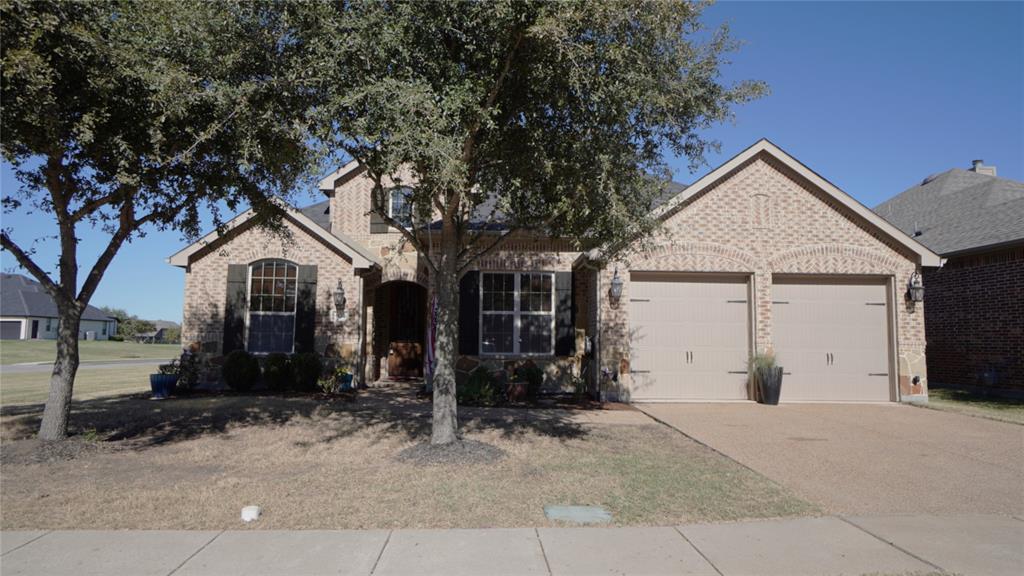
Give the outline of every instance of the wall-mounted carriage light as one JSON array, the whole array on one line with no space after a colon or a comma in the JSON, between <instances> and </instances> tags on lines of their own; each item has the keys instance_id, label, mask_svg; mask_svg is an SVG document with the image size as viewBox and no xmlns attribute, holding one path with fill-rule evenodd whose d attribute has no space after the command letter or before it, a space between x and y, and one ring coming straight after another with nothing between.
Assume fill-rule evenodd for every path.
<instances>
[{"instance_id":1,"label":"wall-mounted carriage light","mask_svg":"<svg viewBox=\"0 0 1024 576\"><path fill-rule=\"evenodd\" d=\"M908 282L907 293L906 295L908 300L912 302L923 302L924 292L923 282L920 273L914 272L911 276Z\"/></svg>"},{"instance_id":2,"label":"wall-mounted carriage light","mask_svg":"<svg viewBox=\"0 0 1024 576\"><path fill-rule=\"evenodd\" d=\"M624 283L618 272L616 267L613 277L610 282L609 295L612 300L617 301L619 300L622 294Z\"/></svg>"},{"instance_id":3,"label":"wall-mounted carriage light","mask_svg":"<svg viewBox=\"0 0 1024 576\"><path fill-rule=\"evenodd\" d=\"M335 309L334 311L334 319L337 321L345 319L345 307L347 301L342 281L339 279L337 286L332 295Z\"/></svg>"}]
</instances>

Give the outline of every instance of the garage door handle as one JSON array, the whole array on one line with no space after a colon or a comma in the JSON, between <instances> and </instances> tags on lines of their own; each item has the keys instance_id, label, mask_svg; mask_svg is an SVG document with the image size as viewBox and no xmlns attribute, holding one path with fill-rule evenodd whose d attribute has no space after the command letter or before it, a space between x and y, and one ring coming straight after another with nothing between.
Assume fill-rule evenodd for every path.
<instances>
[{"instance_id":1,"label":"garage door handle","mask_svg":"<svg viewBox=\"0 0 1024 576\"><path fill-rule=\"evenodd\" d=\"M772 304L789 304L789 302L787 301L772 301Z\"/></svg>"},{"instance_id":2,"label":"garage door handle","mask_svg":"<svg viewBox=\"0 0 1024 576\"><path fill-rule=\"evenodd\" d=\"M744 374L744 375L748 374L748 372L744 370L745 371L730 371L727 373L732 374Z\"/></svg>"},{"instance_id":3,"label":"garage door handle","mask_svg":"<svg viewBox=\"0 0 1024 576\"><path fill-rule=\"evenodd\" d=\"M793 373L789 372L783 372L783 375L790 375Z\"/></svg>"},{"instance_id":4,"label":"garage door handle","mask_svg":"<svg viewBox=\"0 0 1024 576\"><path fill-rule=\"evenodd\" d=\"M738 303L745 304L748 302L745 300L728 300L725 302L730 303Z\"/></svg>"},{"instance_id":5,"label":"garage door handle","mask_svg":"<svg viewBox=\"0 0 1024 576\"><path fill-rule=\"evenodd\" d=\"M887 304L883 302L867 302L866 305L871 306L884 306Z\"/></svg>"},{"instance_id":6,"label":"garage door handle","mask_svg":"<svg viewBox=\"0 0 1024 576\"><path fill-rule=\"evenodd\" d=\"M888 373L869 373L868 376L888 376Z\"/></svg>"},{"instance_id":7,"label":"garage door handle","mask_svg":"<svg viewBox=\"0 0 1024 576\"><path fill-rule=\"evenodd\" d=\"M631 298L630 301L633 302L650 302L650 299L643 299Z\"/></svg>"},{"instance_id":8,"label":"garage door handle","mask_svg":"<svg viewBox=\"0 0 1024 576\"><path fill-rule=\"evenodd\" d=\"M630 373L633 374L637 374L650 373L650 370L631 370Z\"/></svg>"}]
</instances>

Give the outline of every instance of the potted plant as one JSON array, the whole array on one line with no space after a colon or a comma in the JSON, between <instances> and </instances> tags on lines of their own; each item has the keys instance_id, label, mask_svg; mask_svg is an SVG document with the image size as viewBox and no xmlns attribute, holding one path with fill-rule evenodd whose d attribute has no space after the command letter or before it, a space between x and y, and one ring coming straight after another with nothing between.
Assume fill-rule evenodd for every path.
<instances>
[{"instance_id":1,"label":"potted plant","mask_svg":"<svg viewBox=\"0 0 1024 576\"><path fill-rule=\"evenodd\" d=\"M751 374L759 403L771 405L777 405L779 401L783 374L783 368L776 365L774 354L770 352L758 353L751 358Z\"/></svg>"},{"instance_id":2,"label":"potted plant","mask_svg":"<svg viewBox=\"0 0 1024 576\"><path fill-rule=\"evenodd\" d=\"M169 363L158 366L158 373L150 375L150 379L152 394L152 399L159 400L165 399L172 395L179 377L179 364L176 360Z\"/></svg>"},{"instance_id":3,"label":"potted plant","mask_svg":"<svg viewBox=\"0 0 1024 576\"><path fill-rule=\"evenodd\" d=\"M348 365L342 364L336 368L334 376L337 384L337 389L342 391L351 390L353 387L353 374L351 373Z\"/></svg>"}]
</instances>

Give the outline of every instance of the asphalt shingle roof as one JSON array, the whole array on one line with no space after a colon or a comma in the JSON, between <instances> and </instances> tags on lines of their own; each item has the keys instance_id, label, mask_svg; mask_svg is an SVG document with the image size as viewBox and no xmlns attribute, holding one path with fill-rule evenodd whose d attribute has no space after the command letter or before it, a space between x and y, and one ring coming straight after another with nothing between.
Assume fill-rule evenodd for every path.
<instances>
[{"instance_id":1,"label":"asphalt shingle roof","mask_svg":"<svg viewBox=\"0 0 1024 576\"><path fill-rule=\"evenodd\" d=\"M0 279L0 312L3 316L18 317L28 316L58 318L57 306L39 283L25 276L14 274L1 274ZM87 306L82 316L82 320L112 320L109 316L97 308L91 305Z\"/></svg>"},{"instance_id":2,"label":"asphalt shingle roof","mask_svg":"<svg viewBox=\"0 0 1024 576\"><path fill-rule=\"evenodd\" d=\"M330 200L326 200L300 209L299 210L305 215L315 222L315 223L329 232L331 231L331 220L329 211L330 205Z\"/></svg>"},{"instance_id":3,"label":"asphalt shingle roof","mask_svg":"<svg viewBox=\"0 0 1024 576\"><path fill-rule=\"evenodd\" d=\"M961 169L953 169L925 179L920 185L912 187L876 207L873 211L938 254L943 255L1021 240L1024 240L1024 183Z\"/></svg>"}]
</instances>

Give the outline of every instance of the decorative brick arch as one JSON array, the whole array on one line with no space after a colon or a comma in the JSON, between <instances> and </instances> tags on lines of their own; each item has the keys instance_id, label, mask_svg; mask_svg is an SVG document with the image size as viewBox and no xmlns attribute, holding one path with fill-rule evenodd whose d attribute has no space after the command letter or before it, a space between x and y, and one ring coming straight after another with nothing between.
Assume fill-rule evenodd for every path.
<instances>
[{"instance_id":1,"label":"decorative brick arch","mask_svg":"<svg viewBox=\"0 0 1024 576\"><path fill-rule=\"evenodd\" d=\"M771 258L769 263L772 273L794 272L843 273L874 273L895 274L910 263L900 259L866 247L837 244L819 244L804 246L786 251Z\"/></svg>"},{"instance_id":2,"label":"decorative brick arch","mask_svg":"<svg viewBox=\"0 0 1024 576\"><path fill-rule=\"evenodd\" d=\"M417 284L424 288L429 288L429 283L426 274L421 271L411 270L405 267L389 266L384 266L381 271L380 282L382 284L393 281L405 281Z\"/></svg>"},{"instance_id":3,"label":"decorative brick arch","mask_svg":"<svg viewBox=\"0 0 1024 576\"><path fill-rule=\"evenodd\" d=\"M633 257L629 259L630 267L639 267L650 270L680 271L753 272L757 269L757 260L755 256L736 247L704 242L687 243L666 245Z\"/></svg>"}]
</instances>

